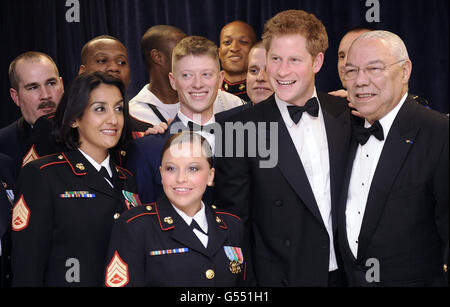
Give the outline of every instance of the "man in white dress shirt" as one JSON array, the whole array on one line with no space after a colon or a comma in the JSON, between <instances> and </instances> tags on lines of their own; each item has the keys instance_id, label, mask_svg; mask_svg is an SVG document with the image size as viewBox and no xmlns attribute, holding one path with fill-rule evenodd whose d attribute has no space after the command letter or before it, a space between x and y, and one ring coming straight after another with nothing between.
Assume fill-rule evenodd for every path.
<instances>
[{"instance_id":1,"label":"man in white dress shirt","mask_svg":"<svg viewBox=\"0 0 450 307\"><path fill-rule=\"evenodd\" d=\"M274 167L266 168L260 166L265 157L258 153L254 158L247 147L244 157L228 157L217 159L216 178L217 204L232 211L246 222L248 239L253 255L254 272L258 286L337 286L341 284L339 268L335 245L337 208L350 138L350 113L342 99L315 90L315 77L322 67L325 52L328 47L328 37L324 26L314 15L298 10L288 10L278 14L266 23L263 39L267 52L266 72L275 95L232 118L235 122L277 124L278 130L267 137L271 146L277 146L278 162ZM258 131L257 141L266 140L266 136Z\"/></svg>"},{"instance_id":2,"label":"man in white dress shirt","mask_svg":"<svg viewBox=\"0 0 450 307\"><path fill-rule=\"evenodd\" d=\"M445 284L444 280L448 261L449 223L449 121L447 116L423 107L408 93L408 83L413 67L403 40L393 33L385 31L372 31L359 36L351 45L343 74L351 102L365 119L362 124L354 128L354 141L351 147L339 217L339 243L348 282L352 286L441 286Z\"/></svg>"}]
</instances>

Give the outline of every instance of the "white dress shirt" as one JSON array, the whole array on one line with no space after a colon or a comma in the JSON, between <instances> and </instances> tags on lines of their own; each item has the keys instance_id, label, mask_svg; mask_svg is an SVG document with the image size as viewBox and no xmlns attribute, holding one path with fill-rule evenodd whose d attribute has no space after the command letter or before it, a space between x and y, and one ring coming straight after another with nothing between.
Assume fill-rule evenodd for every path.
<instances>
[{"instance_id":1,"label":"white dress shirt","mask_svg":"<svg viewBox=\"0 0 450 307\"><path fill-rule=\"evenodd\" d=\"M359 241L359 236L366 206L368 196L373 177L386 139L394 120L407 97L407 92L402 98L399 104L379 121L383 129L384 136L384 140L380 141L375 136L371 135L366 144L358 146L354 160L352 170L348 191L346 207L346 225L347 237L350 248L355 258L357 258L357 254ZM366 119L363 127L368 128L372 125Z\"/></svg>"},{"instance_id":2,"label":"white dress shirt","mask_svg":"<svg viewBox=\"0 0 450 307\"><path fill-rule=\"evenodd\" d=\"M288 111L287 107L291 105L281 100L275 95L276 102L304 168L311 187L322 218L330 239L330 247L329 272L338 268L335 254L332 223L331 206L330 177L330 172L328 146L326 131L322 112L319 99L319 108L318 117L314 117L304 111L298 125L293 122ZM312 97L317 97L316 88Z\"/></svg>"},{"instance_id":3,"label":"white dress shirt","mask_svg":"<svg viewBox=\"0 0 450 307\"><path fill-rule=\"evenodd\" d=\"M110 155L108 154L105 160L100 164L99 164L92 158L87 154L84 152L79 148L78 149L83 155L92 165L97 171L100 171L101 167L105 167L110 177L112 178L112 171L110 167ZM106 177L105 179L112 188L113 186L113 185Z\"/></svg>"},{"instance_id":4,"label":"white dress shirt","mask_svg":"<svg viewBox=\"0 0 450 307\"><path fill-rule=\"evenodd\" d=\"M191 224L193 219L195 220L202 230L206 233L208 233L208 225L206 217L205 208L205 206L203 202L203 200L201 204L201 209L192 217L189 216L181 210L172 204L172 205L175 210L183 219L187 224L189 227ZM196 235L206 249L208 242L208 235L206 235L200 231L196 229L193 229L194 234Z\"/></svg>"}]
</instances>

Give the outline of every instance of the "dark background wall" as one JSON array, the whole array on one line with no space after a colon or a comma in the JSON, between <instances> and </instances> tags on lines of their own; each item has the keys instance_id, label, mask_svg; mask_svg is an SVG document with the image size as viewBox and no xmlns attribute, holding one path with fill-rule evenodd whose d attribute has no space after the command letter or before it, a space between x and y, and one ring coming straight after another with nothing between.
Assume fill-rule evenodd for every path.
<instances>
[{"instance_id":1,"label":"dark background wall","mask_svg":"<svg viewBox=\"0 0 450 307\"><path fill-rule=\"evenodd\" d=\"M324 66L317 77L317 88L322 91L339 90L340 84L336 70L337 50L340 39L347 30L355 26L369 25L377 29L389 30L399 35L404 40L413 63L413 71L410 83L410 91L428 99L432 108L445 113L449 111L449 0L220 0L80 0L76 1L56 0L8 0L3 2L0 12L3 43L1 48L0 85L0 128L12 122L20 116L19 110L12 101L9 94L8 65L20 53L31 50L41 51L48 54L56 61L66 86L78 72L81 48L85 42L98 35L105 34L113 35L122 41L128 49L131 72L131 81L128 93L130 99L149 81L139 50L139 44L142 34L151 26L157 24L169 24L179 27L189 35L202 35L218 43L220 29L224 24L237 19L244 20L253 26L258 36L262 34L264 23L275 14L285 9L302 9L315 14L324 24L328 31L330 47L326 54ZM75 7L69 2L79 2L80 21L69 23L66 19L66 12ZM373 17L378 17L371 13L379 4L379 22L368 23L366 16L367 12Z\"/></svg>"}]
</instances>

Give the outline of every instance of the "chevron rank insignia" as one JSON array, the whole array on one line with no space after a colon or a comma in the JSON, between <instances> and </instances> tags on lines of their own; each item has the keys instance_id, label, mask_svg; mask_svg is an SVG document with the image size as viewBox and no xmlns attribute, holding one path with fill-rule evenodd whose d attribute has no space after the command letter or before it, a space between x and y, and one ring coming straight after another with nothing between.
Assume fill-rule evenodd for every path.
<instances>
[{"instance_id":1,"label":"chevron rank insignia","mask_svg":"<svg viewBox=\"0 0 450 307\"><path fill-rule=\"evenodd\" d=\"M13 231L20 231L24 229L28 226L30 215L30 210L26 204L23 195L22 195L13 208L12 219L12 227Z\"/></svg>"},{"instance_id":2,"label":"chevron rank insignia","mask_svg":"<svg viewBox=\"0 0 450 307\"><path fill-rule=\"evenodd\" d=\"M141 206L142 204L140 200L138 195L124 190L122 190L122 193L125 199L125 202L128 209L132 208L133 207Z\"/></svg>"},{"instance_id":3,"label":"chevron rank insignia","mask_svg":"<svg viewBox=\"0 0 450 307\"><path fill-rule=\"evenodd\" d=\"M24 155L22 166L23 167L28 163L38 159L40 158L35 149L35 146L33 145L25 156Z\"/></svg>"},{"instance_id":4,"label":"chevron rank insignia","mask_svg":"<svg viewBox=\"0 0 450 307\"><path fill-rule=\"evenodd\" d=\"M116 250L111 261L106 270L105 285L109 287L122 287L126 285L129 281L128 266L120 257Z\"/></svg>"}]
</instances>

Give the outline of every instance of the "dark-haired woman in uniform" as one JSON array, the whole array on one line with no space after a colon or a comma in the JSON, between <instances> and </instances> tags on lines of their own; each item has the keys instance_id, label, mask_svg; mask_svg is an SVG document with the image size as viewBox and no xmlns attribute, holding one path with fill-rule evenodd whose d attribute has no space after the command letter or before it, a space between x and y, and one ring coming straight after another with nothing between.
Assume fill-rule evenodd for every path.
<instances>
[{"instance_id":1,"label":"dark-haired woman in uniform","mask_svg":"<svg viewBox=\"0 0 450 307\"><path fill-rule=\"evenodd\" d=\"M108 264L106 269L105 284L110 287L131 286L165 287L170 286L208 287L219 286L227 287L240 285L245 280L246 262L245 254L242 249L243 227L241 220L236 216L223 212L219 212L209 204L203 203L202 197L207 185L212 185L214 176L211 148L206 140L198 134L186 131L170 137L163 148L160 169L164 194L154 203L133 208L123 214L114 226L108 253Z\"/></svg>"},{"instance_id":2,"label":"dark-haired woman in uniform","mask_svg":"<svg viewBox=\"0 0 450 307\"><path fill-rule=\"evenodd\" d=\"M12 254L13 286L101 286L110 235L113 223L127 208L138 204L134 179L128 171L114 164L110 159L109 150L123 144L128 139L128 104L125 98L124 86L121 81L104 73L96 72L80 75L74 79L69 89L64 95L56 113L55 136L67 147L66 151L45 157L29 163L22 169L17 186L15 203L12 216L12 230L13 247Z\"/></svg>"}]
</instances>

